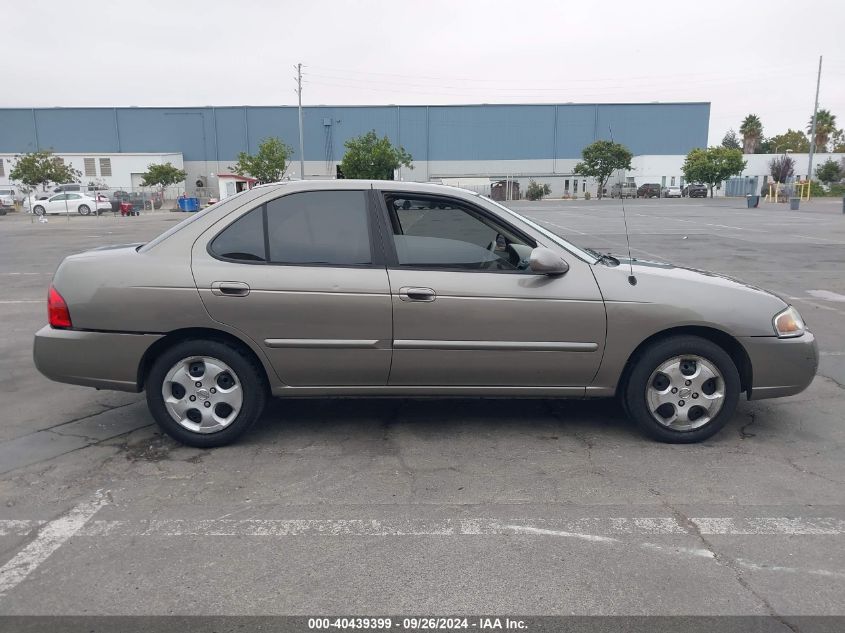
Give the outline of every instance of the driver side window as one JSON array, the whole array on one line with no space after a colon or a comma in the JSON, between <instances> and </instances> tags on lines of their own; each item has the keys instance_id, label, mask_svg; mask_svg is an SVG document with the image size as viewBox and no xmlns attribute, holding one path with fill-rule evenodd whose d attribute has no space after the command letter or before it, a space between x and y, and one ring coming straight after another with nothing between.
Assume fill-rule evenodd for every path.
<instances>
[{"instance_id":1,"label":"driver side window","mask_svg":"<svg viewBox=\"0 0 845 633\"><path fill-rule=\"evenodd\" d=\"M385 197L391 222L394 244L399 264L403 266L496 271L515 271L528 269L528 257L534 245L469 204L449 198L394 194Z\"/></svg>"}]
</instances>

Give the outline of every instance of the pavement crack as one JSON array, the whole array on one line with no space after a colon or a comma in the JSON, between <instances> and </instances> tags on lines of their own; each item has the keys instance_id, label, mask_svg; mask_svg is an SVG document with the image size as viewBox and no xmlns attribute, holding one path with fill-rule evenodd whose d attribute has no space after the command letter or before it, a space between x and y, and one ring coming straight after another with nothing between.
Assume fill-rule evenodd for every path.
<instances>
[{"instance_id":1,"label":"pavement crack","mask_svg":"<svg viewBox=\"0 0 845 633\"><path fill-rule=\"evenodd\" d=\"M749 412L750 421L744 425L739 428L739 434L741 439L747 439L755 437L757 433L752 433L748 432L748 428L755 424L756 420L756 414L753 410Z\"/></svg>"},{"instance_id":2,"label":"pavement crack","mask_svg":"<svg viewBox=\"0 0 845 633\"><path fill-rule=\"evenodd\" d=\"M670 512L681 527L690 535L696 538L707 552L709 552L716 563L731 571L737 583L760 603L766 610L771 617L795 633L800 633L799 629L787 620L782 614L778 613L769 600L752 586L744 576L739 562L732 558L720 552L716 548L702 533L698 525L686 514L664 498L658 490L652 487L648 491L655 495L663 506Z\"/></svg>"},{"instance_id":3,"label":"pavement crack","mask_svg":"<svg viewBox=\"0 0 845 633\"><path fill-rule=\"evenodd\" d=\"M137 400L120 405L108 406L100 411L75 418L60 423L40 430L48 431L52 431L63 426L76 422L89 419L112 411L130 406L138 403L141 400Z\"/></svg>"},{"instance_id":4,"label":"pavement crack","mask_svg":"<svg viewBox=\"0 0 845 633\"><path fill-rule=\"evenodd\" d=\"M82 434L72 433L62 433L53 429L49 429L42 431L63 437L74 437L86 440L92 444L98 443L100 440L96 438Z\"/></svg>"}]
</instances>

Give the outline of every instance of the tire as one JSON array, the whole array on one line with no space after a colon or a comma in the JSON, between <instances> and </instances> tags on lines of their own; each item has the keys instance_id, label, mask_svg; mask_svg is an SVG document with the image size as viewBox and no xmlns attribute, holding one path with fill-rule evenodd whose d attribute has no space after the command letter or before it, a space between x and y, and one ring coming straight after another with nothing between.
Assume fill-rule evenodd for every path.
<instances>
[{"instance_id":1,"label":"tire","mask_svg":"<svg viewBox=\"0 0 845 633\"><path fill-rule=\"evenodd\" d=\"M91 211L90 207L87 205L83 204L78 207L78 213L81 215L85 216L90 215Z\"/></svg>"},{"instance_id":2,"label":"tire","mask_svg":"<svg viewBox=\"0 0 845 633\"><path fill-rule=\"evenodd\" d=\"M267 398L267 390L262 368L238 347L219 341L195 339L180 342L163 352L152 364L145 383L149 410L163 431L179 442L193 447L206 448L229 444L248 430L260 416ZM201 368L201 372L194 378L187 371ZM174 417L181 411L186 412L181 422ZM214 382L223 380L222 375L229 373L231 378L221 382ZM200 406L201 402L211 402L211 407ZM165 390L171 395L165 401ZM207 430L198 431L204 424ZM198 381L202 387L195 387Z\"/></svg>"},{"instance_id":3,"label":"tire","mask_svg":"<svg viewBox=\"0 0 845 633\"><path fill-rule=\"evenodd\" d=\"M734 415L741 387L738 370L725 350L711 341L696 336L684 335L667 338L645 349L635 360L623 392L625 410L643 433L656 440L669 443L691 443L703 441L721 430ZM695 371L688 374L691 360ZM655 408L663 411L651 413ZM664 367L667 373L659 372Z\"/></svg>"},{"instance_id":4,"label":"tire","mask_svg":"<svg viewBox=\"0 0 845 633\"><path fill-rule=\"evenodd\" d=\"M36 205L33 209L33 213L40 216L45 215L45 209L44 207L40 205Z\"/></svg>"}]
</instances>

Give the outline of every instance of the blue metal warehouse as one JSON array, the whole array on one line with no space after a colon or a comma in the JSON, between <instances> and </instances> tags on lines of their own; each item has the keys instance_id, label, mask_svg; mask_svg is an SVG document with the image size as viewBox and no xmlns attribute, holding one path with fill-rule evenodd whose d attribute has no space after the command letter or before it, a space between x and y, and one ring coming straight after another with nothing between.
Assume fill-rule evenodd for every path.
<instances>
[{"instance_id":1,"label":"blue metal warehouse","mask_svg":"<svg viewBox=\"0 0 845 633\"><path fill-rule=\"evenodd\" d=\"M373 129L406 148L414 158L414 169L401 176L420 181L442 177L506 174L552 176L569 173L584 147L595 140L611 138L626 145L636 155L679 155L707 144L710 103L692 103L391 106L309 106L304 108L306 176L331 176L344 151L344 141ZM159 108L0 108L0 155L49 148L58 153L181 153L190 177L225 172L241 151L254 152L262 139L276 135L295 148L292 168L298 170L298 119L296 107L241 107Z\"/></svg>"}]
</instances>

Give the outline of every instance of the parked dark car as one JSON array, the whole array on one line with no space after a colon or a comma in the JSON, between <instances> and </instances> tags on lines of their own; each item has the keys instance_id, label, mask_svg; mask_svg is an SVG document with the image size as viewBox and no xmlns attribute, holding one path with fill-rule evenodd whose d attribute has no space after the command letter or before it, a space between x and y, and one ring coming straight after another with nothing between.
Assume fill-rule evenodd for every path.
<instances>
[{"instance_id":1,"label":"parked dark car","mask_svg":"<svg viewBox=\"0 0 845 633\"><path fill-rule=\"evenodd\" d=\"M707 186L703 184L688 184L683 188L682 193L683 197L698 198L705 198L707 195Z\"/></svg>"},{"instance_id":2,"label":"parked dark car","mask_svg":"<svg viewBox=\"0 0 845 633\"><path fill-rule=\"evenodd\" d=\"M660 198L662 189L661 185L654 183L648 183L640 186L637 191L637 198Z\"/></svg>"}]
</instances>

